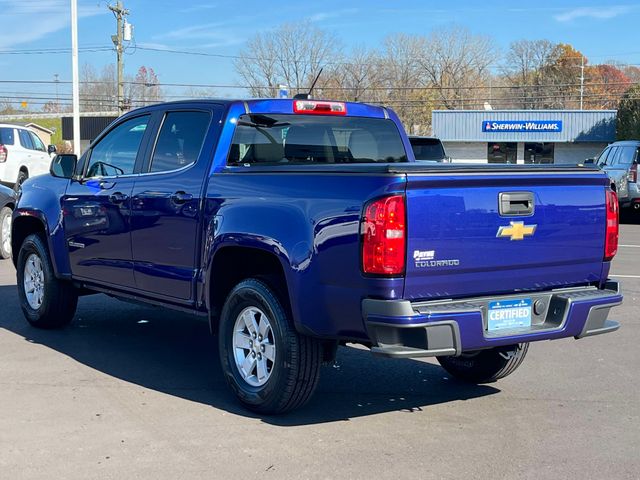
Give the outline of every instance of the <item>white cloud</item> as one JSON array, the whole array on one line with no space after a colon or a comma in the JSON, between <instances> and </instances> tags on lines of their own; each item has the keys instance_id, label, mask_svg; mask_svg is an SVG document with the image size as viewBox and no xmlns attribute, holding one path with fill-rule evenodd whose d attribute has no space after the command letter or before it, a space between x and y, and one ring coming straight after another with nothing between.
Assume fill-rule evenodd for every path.
<instances>
[{"instance_id":1,"label":"white cloud","mask_svg":"<svg viewBox=\"0 0 640 480\"><path fill-rule=\"evenodd\" d=\"M630 5L622 5L610 6L597 7L581 7L569 10L559 14L554 15L554 19L559 22L568 22L579 19L584 18L603 20L611 19L627 13L633 10L634 6Z\"/></svg>"},{"instance_id":2,"label":"white cloud","mask_svg":"<svg viewBox=\"0 0 640 480\"><path fill-rule=\"evenodd\" d=\"M70 22L70 7L62 8L59 0L42 0L35 3L23 2L19 0L9 0L2 3L2 35L0 35L0 48L5 49L42 39L52 33L69 28ZM94 5L79 5L78 12L79 19L97 15L110 13L104 9Z\"/></svg>"},{"instance_id":3,"label":"white cloud","mask_svg":"<svg viewBox=\"0 0 640 480\"><path fill-rule=\"evenodd\" d=\"M346 9L343 9L335 11L327 12L321 12L311 15L307 17L309 21L314 22L320 22L328 19L337 18L341 17L345 15L352 15L358 13L359 9L355 8L350 8Z\"/></svg>"},{"instance_id":4,"label":"white cloud","mask_svg":"<svg viewBox=\"0 0 640 480\"><path fill-rule=\"evenodd\" d=\"M195 5L188 7L179 10L180 13L189 13L200 12L214 9L218 7L217 5L213 4L197 4L199 5Z\"/></svg>"}]
</instances>

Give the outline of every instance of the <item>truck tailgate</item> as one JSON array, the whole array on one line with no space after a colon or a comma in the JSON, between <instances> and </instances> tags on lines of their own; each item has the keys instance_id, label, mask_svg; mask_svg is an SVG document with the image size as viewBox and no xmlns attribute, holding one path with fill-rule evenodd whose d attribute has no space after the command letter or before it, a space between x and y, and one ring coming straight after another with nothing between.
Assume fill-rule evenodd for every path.
<instances>
[{"instance_id":1,"label":"truck tailgate","mask_svg":"<svg viewBox=\"0 0 640 480\"><path fill-rule=\"evenodd\" d=\"M606 219L605 202L605 189L608 184L604 175L591 171L526 173L503 171L455 173L407 173L407 259L404 297L413 300L474 296L575 286L598 282L602 277ZM499 207L500 193L516 194L516 200L521 193L533 199L533 213L526 215L503 215Z\"/></svg>"}]
</instances>

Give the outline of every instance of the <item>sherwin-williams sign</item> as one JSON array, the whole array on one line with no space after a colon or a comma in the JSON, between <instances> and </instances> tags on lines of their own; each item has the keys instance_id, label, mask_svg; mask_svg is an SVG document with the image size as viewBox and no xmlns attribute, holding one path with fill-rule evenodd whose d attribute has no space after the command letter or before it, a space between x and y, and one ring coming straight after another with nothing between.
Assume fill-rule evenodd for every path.
<instances>
[{"instance_id":1,"label":"sherwin-williams sign","mask_svg":"<svg viewBox=\"0 0 640 480\"><path fill-rule=\"evenodd\" d=\"M549 132L553 133L562 131L562 121L558 120L524 121L497 121L487 120L482 122L482 132L522 132L526 133L533 132Z\"/></svg>"}]
</instances>

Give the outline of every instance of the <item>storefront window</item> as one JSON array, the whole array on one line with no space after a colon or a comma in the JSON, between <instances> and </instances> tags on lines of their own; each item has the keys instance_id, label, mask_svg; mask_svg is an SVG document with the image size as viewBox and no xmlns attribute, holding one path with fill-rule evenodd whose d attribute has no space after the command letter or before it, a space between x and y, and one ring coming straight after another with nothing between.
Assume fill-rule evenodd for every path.
<instances>
[{"instance_id":1,"label":"storefront window","mask_svg":"<svg viewBox=\"0 0 640 480\"><path fill-rule=\"evenodd\" d=\"M554 144L549 142L545 143L524 143L524 158L525 164L550 164L554 163Z\"/></svg>"},{"instance_id":2,"label":"storefront window","mask_svg":"<svg viewBox=\"0 0 640 480\"><path fill-rule=\"evenodd\" d=\"M517 159L517 143L513 142L497 142L493 143L488 143L488 163L504 163L515 164Z\"/></svg>"}]
</instances>

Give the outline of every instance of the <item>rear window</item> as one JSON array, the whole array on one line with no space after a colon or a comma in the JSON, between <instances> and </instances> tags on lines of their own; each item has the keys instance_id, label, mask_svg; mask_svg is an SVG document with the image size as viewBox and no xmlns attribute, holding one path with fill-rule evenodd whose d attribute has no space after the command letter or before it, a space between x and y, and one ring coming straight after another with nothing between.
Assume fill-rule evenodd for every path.
<instances>
[{"instance_id":1,"label":"rear window","mask_svg":"<svg viewBox=\"0 0 640 480\"><path fill-rule=\"evenodd\" d=\"M14 137L14 129L12 128L0 127L0 144L5 145L13 145L15 144Z\"/></svg>"},{"instance_id":2,"label":"rear window","mask_svg":"<svg viewBox=\"0 0 640 480\"><path fill-rule=\"evenodd\" d=\"M441 142L437 139L421 139L411 138L410 140L416 160L431 160L436 161L445 159L445 153Z\"/></svg>"},{"instance_id":3,"label":"rear window","mask_svg":"<svg viewBox=\"0 0 640 480\"><path fill-rule=\"evenodd\" d=\"M407 158L399 131L392 120L372 118L312 115L276 115L250 114L239 117L228 161L228 165L269 164L294 164L298 165L311 164L340 163L406 162Z\"/></svg>"}]
</instances>

